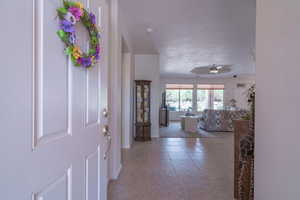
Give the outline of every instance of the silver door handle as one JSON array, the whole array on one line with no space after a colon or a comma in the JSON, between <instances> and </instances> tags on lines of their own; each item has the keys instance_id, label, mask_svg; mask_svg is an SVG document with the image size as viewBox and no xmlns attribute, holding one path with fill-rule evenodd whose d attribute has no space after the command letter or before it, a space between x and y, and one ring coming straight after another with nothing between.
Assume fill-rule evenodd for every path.
<instances>
[{"instance_id":1,"label":"silver door handle","mask_svg":"<svg viewBox=\"0 0 300 200\"><path fill-rule=\"evenodd\" d=\"M109 151L111 147L111 142L112 140L111 135L108 135L107 138L108 143L107 148L104 154L104 160L106 160L108 156Z\"/></svg>"},{"instance_id":2,"label":"silver door handle","mask_svg":"<svg viewBox=\"0 0 300 200\"><path fill-rule=\"evenodd\" d=\"M109 127L108 125L105 125L102 130L103 135L106 137L107 141L108 145L107 143L107 148L104 153L104 159L106 160L108 156L109 151L111 147L111 141L112 139L110 134Z\"/></svg>"},{"instance_id":3,"label":"silver door handle","mask_svg":"<svg viewBox=\"0 0 300 200\"><path fill-rule=\"evenodd\" d=\"M108 125L105 125L102 130L102 132L104 136L108 136L109 134L109 129Z\"/></svg>"},{"instance_id":4,"label":"silver door handle","mask_svg":"<svg viewBox=\"0 0 300 200\"><path fill-rule=\"evenodd\" d=\"M105 109L107 108L103 109L102 115L106 118L108 117L108 113L109 114L107 109Z\"/></svg>"}]
</instances>

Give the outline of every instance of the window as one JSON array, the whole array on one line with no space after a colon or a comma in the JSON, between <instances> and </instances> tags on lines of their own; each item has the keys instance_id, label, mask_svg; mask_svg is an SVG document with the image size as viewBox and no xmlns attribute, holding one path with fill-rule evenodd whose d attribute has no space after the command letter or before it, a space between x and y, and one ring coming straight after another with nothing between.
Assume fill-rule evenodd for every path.
<instances>
[{"instance_id":1,"label":"window","mask_svg":"<svg viewBox=\"0 0 300 200\"><path fill-rule=\"evenodd\" d=\"M217 110L219 109L223 109L224 103L224 85L198 85L197 88L197 111L201 112L205 110L206 109L213 109Z\"/></svg>"},{"instance_id":2,"label":"window","mask_svg":"<svg viewBox=\"0 0 300 200\"><path fill-rule=\"evenodd\" d=\"M174 111L179 111L179 90L171 89L167 89L166 92L166 103L169 109L169 110Z\"/></svg>"},{"instance_id":3,"label":"window","mask_svg":"<svg viewBox=\"0 0 300 200\"><path fill-rule=\"evenodd\" d=\"M193 103L193 85L185 84L167 84L166 87L166 103L170 111L192 111Z\"/></svg>"},{"instance_id":4,"label":"window","mask_svg":"<svg viewBox=\"0 0 300 200\"><path fill-rule=\"evenodd\" d=\"M213 109L217 110L219 109L223 109L224 105L224 85L217 85L201 84L196 87L192 84L166 84L166 103L170 111L180 111L184 112L189 111L195 111L202 112L206 109ZM195 95L193 100L193 92L195 91Z\"/></svg>"},{"instance_id":5,"label":"window","mask_svg":"<svg viewBox=\"0 0 300 200\"><path fill-rule=\"evenodd\" d=\"M209 108L210 101L209 98L210 98L209 94L209 90L202 89L198 89L197 92L197 111L201 111L200 112L204 111L204 110Z\"/></svg>"},{"instance_id":6,"label":"window","mask_svg":"<svg viewBox=\"0 0 300 200\"><path fill-rule=\"evenodd\" d=\"M193 98L193 89L181 89L180 91L179 89L180 95L180 111L192 111L193 101L192 102Z\"/></svg>"},{"instance_id":7,"label":"window","mask_svg":"<svg viewBox=\"0 0 300 200\"><path fill-rule=\"evenodd\" d=\"M219 109L223 109L223 98L224 90L214 90L210 91L212 92L212 99L213 105L213 109L217 110Z\"/></svg>"}]
</instances>

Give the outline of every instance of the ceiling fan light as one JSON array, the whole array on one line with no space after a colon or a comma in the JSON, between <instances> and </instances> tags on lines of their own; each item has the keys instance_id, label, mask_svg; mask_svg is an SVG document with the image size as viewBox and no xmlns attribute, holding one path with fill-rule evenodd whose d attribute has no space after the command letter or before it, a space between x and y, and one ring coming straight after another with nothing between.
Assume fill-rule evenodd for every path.
<instances>
[{"instance_id":1,"label":"ceiling fan light","mask_svg":"<svg viewBox=\"0 0 300 200\"><path fill-rule=\"evenodd\" d=\"M221 65L220 65L215 68L219 70L223 68L223 66Z\"/></svg>"},{"instance_id":2,"label":"ceiling fan light","mask_svg":"<svg viewBox=\"0 0 300 200\"><path fill-rule=\"evenodd\" d=\"M219 72L220 71L216 69L212 69L208 72L211 74L218 74Z\"/></svg>"},{"instance_id":3,"label":"ceiling fan light","mask_svg":"<svg viewBox=\"0 0 300 200\"><path fill-rule=\"evenodd\" d=\"M152 33L153 31L153 29L149 27L145 30L149 33Z\"/></svg>"}]
</instances>

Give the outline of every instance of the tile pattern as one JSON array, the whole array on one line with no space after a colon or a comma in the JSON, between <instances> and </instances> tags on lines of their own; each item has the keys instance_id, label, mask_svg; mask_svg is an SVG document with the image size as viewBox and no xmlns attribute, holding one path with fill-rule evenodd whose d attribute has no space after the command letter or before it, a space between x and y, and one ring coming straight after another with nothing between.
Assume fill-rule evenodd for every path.
<instances>
[{"instance_id":1,"label":"tile pattern","mask_svg":"<svg viewBox=\"0 0 300 200\"><path fill-rule=\"evenodd\" d=\"M233 135L221 138L176 138L158 139L145 143L135 143L132 149L123 151L123 169L118 180L110 182L109 189L109 200L233 200Z\"/></svg>"},{"instance_id":2,"label":"tile pattern","mask_svg":"<svg viewBox=\"0 0 300 200\"><path fill-rule=\"evenodd\" d=\"M200 122L200 127L208 131L233 131L233 121L237 119L241 119L241 118L249 113L249 111L243 110L232 111L230 110L215 110L205 109L203 115L202 119Z\"/></svg>"}]
</instances>

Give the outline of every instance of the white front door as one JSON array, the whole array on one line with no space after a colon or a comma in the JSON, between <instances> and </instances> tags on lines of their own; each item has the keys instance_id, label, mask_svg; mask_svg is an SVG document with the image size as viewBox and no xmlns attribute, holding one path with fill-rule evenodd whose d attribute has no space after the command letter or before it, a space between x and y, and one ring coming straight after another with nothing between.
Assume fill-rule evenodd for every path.
<instances>
[{"instance_id":1,"label":"white front door","mask_svg":"<svg viewBox=\"0 0 300 200\"><path fill-rule=\"evenodd\" d=\"M0 104L0 199L13 200L107 200L107 162L104 157L109 147L109 138L104 130L107 123L107 118L103 112L107 107L108 37L108 6L106 0L82 0L86 8L98 16L98 24L102 34L101 41L102 49L101 62L89 70L72 66L71 62L63 53L64 46L56 34L58 23L55 9L62 5L62 0L33 0L29 1L9 0L3 0L0 7L0 17L5 20L0 33L0 55L1 59L0 88L1 93ZM80 48L86 49L88 42L86 30L78 25L77 31Z\"/></svg>"}]
</instances>

